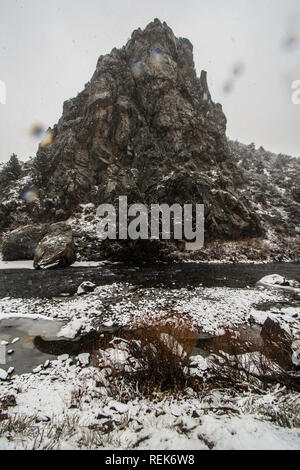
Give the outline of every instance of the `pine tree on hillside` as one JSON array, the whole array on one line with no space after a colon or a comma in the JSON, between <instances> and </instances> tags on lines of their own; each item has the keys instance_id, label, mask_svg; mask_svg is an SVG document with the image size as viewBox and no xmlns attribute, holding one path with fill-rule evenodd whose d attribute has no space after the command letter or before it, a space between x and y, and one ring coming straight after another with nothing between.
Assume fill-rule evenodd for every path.
<instances>
[{"instance_id":1,"label":"pine tree on hillside","mask_svg":"<svg viewBox=\"0 0 300 470\"><path fill-rule=\"evenodd\" d=\"M22 167L18 159L16 154L12 154L9 160L3 167L0 171L0 186L5 186L11 182L12 181L16 180L21 176L22 172Z\"/></svg>"}]
</instances>

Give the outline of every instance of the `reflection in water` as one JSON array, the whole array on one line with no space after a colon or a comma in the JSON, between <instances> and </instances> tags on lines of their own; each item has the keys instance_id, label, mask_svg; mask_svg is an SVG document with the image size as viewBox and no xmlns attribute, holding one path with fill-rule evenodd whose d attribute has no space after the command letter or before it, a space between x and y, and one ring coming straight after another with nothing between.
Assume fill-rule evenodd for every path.
<instances>
[{"instance_id":1,"label":"reflection in water","mask_svg":"<svg viewBox=\"0 0 300 470\"><path fill-rule=\"evenodd\" d=\"M34 320L36 319L22 318L15 318L5 319L0 321L0 362L1 368L7 371L9 368L14 367L15 373L21 374L31 372L34 368L43 363L48 359L53 359L54 355L41 353L34 345L34 339L37 335L41 335L46 338L55 337L66 322L42 319ZM17 338L21 338L16 342L13 341Z\"/></svg>"}]
</instances>

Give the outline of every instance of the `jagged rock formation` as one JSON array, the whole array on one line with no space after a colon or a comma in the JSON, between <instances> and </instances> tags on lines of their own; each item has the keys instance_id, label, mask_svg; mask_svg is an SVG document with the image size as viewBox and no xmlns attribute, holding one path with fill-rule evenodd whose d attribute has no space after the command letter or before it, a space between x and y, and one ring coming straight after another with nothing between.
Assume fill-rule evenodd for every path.
<instances>
[{"instance_id":1,"label":"jagged rock formation","mask_svg":"<svg viewBox=\"0 0 300 470\"><path fill-rule=\"evenodd\" d=\"M238 240L242 238L262 237L271 233L295 236L299 219L299 187L295 175L299 160L277 156L226 140L226 121L221 105L213 102L208 88L205 70L198 79L194 66L192 44L186 39L176 37L168 26L156 19L144 29L134 31L126 46L99 58L96 70L91 80L77 97L64 103L63 114L57 125L50 130L47 145L41 145L35 158L19 167L15 159L0 172L0 233L21 225L67 221L73 228L76 246L81 256L92 259L101 257L95 229L95 208L102 203L116 203L119 196L127 195L129 203L205 203L205 240Z\"/></svg>"},{"instance_id":2,"label":"jagged rock formation","mask_svg":"<svg viewBox=\"0 0 300 470\"><path fill-rule=\"evenodd\" d=\"M128 195L129 202L160 203L204 203L206 208L206 225L207 235L231 238L262 233L259 220L248 201L235 187L239 173L231 157L225 133L226 121L220 104L214 104L210 95L204 70L198 79L195 72L191 43L186 39L177 39L167 25L155 19L144 31L136 30L126 46L119 50L115 49L108 55L100 57L94 75L83 91L75 98L65 103L62 117L53 130L53 144L39 149L35 162L35 176L40 196L40 215L62 218L71 214L78 203L113 203L119 195Z\"/></svg>"},{"instance_id":3,"label":"jagged rock formation","mask_svg":"<svg viewBox=\"0 0 300 470\"><path fill-rule=\"evenodd\" d=\"M299 236L300 224L300 204L299 197L300 169L300 159L281 154L277 155L261 148L256 149L254 144L245 145L238 142L229 141L229 147L233 155L234 160L240 171L241 178L238 182L239 188L245 197L250 200L265 230L264 237L241 240L237 242L231 241L226 242L219 240L209 243L199 255L197 259L206 260L213 259L235 261L251 260L256 261L300 261L300 240Z\"/></svg>"}]
</instances>

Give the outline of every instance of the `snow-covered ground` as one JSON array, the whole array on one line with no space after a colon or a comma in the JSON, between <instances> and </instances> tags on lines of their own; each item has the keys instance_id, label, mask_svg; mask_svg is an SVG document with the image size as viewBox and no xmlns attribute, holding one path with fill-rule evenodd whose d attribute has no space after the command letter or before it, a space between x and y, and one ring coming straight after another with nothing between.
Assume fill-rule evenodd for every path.
<instances>
[{"instance_id":1,"label":"snow-covered ground","mask_svg":"<svg viewBox=\"0 0 300 470\"><path fill-rule=\"evenodd\" d=\"M136 287L126 283L115 283L98 287L95 291L84 296L75 296L71 298L37 299L16 299L8 298L0 299L0 318L7 318L11 315L43 315L47 317L70 321L64 329L64 336L73 337L80 331L90 331L91 327L104 326L123 326L130 325L134 319L146 315L158 315L162 313L174 311L185 315L192 320L197 327L207 333L220 335L226 327L241 325L249 322L250 318L259 324L263 324L268 316L280 322L283 327L294 330L299 327L300 312L298 307L281 307L279 303L290 302L289 296L283 292L278 292L261 288L236 289L224 287L212 288L201 287L176 289L162 288L150 288ZM277 302L280 307L274 306L271 311L259 307L268 302Z\"/></svg>"},{"instance_id":2,"label":"snow-covered ground","mask_svg":"<svg viewBox=\"0 0 300 470\"><path fill-rule=\"evenodd\" d=\"M212 334L221 334L225 328L245 324L251 319L262 325L268 316L280 322L281 326L291 331L297 331L299 327L300 314L298 306L293 306L287 293L261 288L235 289L226 287L210 288L201 287L176 289L162 288L144 288L125 283L116 283L97 287L95 291L84 296L62 297L51 299L24 299L6 298L0 299L0 319L8 318L14 316L27 316L33 318L42 316L64 320L68 320L68 325L64 328L65 336L74 337L80 331L89 331L92 327L107 326L125 326L132 323L134 319L146 315L156 315L170 311L176 312L187 315L202 331ZM271 310L264 307L267 302L273 304Z\"/></svg>"},{"instance_id":3,"label":"snow-covered ground","mask_svg":"<svg viewBox=\"0 0 300 470\"><path fill-rule=\"evenodd\" d=\"M12 431L0 438L0 449L16 449L47 448L74 449L83 448L175 450L220 449L232 450L239 449L300 449L300 430L284 428L270 422L270 417L264 416L263 407L268 408L272 407L279 412L284 393L278 388L264 396L247 393L234 397L221 391L216 391L209 393L201 399L192 396L175 399L158 395L155 399L136 399L126 403L106 395L104 390L96 389L96 379L99 371L92 368L82 368L67 362L53 361L50 367L35 375L27 375L8 384L2 385L2 395L16 393L17 408L9 408L9 414L22 416L23 421L34 419L28 425L28 430L24 434ZM290 395L289 401L297 400L297 396ZM74 403L74 396L80 397ZM61 437L57 440L58 429ZM38 440L43 431L43 439Z\"/></svg>"},{"instance_id":4,"label":"snow-covered ground","mask_svg":"<svg viewBox=\"0 0 300 470\"><path fill-rule=\"evenodd\" d=\"M86 364L86 357L70 357L64 355L58 357L27 374L9 376L7 380L0 380L0 401L11 395L15 396L16 406L10 406L1 412L8 414L10 421L0 419L0 449L23 448L53 448L68 449L87 448L122 449L273 449L300 449L300 429L288 426L281 417L286 416L286 422L291 423L293 412L299 415L300 405L299 394L285 390L276 385L261 394L248 390L240 391L208 388L199 395L190 389L185 396L156 395L151 399L138 396L129 401L125 400L121 390L112 396L107 387L97 385L103 378L103 370ZM168 313L177 313L190 319L197 329L209 334L220 335L229 327L248 325L252 322L263 324L267 317L276 319L284 329L295 335L299 334L300 314L298 304L294 305L286 292L257 288L242 289L191 287L187 289L144 288L123 283L97 287L95 291L84 296L52 299L0 299L0 320L14 316L25 316L31 318L45 317L67 321L58 336L74 338L77 334L106 326L128 326L136 319ZM193 367L196 374L201 374L207 367L207 359L200 356L193 356ZM124 353L117 356L124 361Z\"/></svg>"},{"instance_id":5,"label":"snow-covered ground","mask_svg":"<svg viewBox=\"0 0 300 470\"><path fill-rule=\"evenodd\" d=\"M11 262L3 261L0 257L0 269L34 269L32 260L24 261L26 260L18 261L9 261Z\"/></svg>"},{"instance_id":6,"label":"snow-covered ground","mask_svg":"<svg viewBox=\"0 0 300 470\"><path fill-rule=\"evenodd\" d=\"M8 261L3 261L0 257L0 270L3 269L34 269L32 260ZM71 267L97 267L101 266L106 263L105 262L85 261L79 261L72 264Z\"/></svg>"}]
</instances>

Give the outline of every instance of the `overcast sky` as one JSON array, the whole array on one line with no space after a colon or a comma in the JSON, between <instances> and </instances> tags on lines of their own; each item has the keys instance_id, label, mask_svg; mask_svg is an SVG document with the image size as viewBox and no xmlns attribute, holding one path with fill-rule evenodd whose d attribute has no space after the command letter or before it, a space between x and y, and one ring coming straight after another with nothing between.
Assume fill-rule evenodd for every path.
<instances>
[{"instance_id":1,"label":"overcast sky","mask_svg":"<svg viewBox=\"0 0 300 470\"><path fill-rule=\"evenodd\" d=\"M126 43L134 29L143 28L156 17L167 22L177 36L188 37L194 46L194 58L198 75L203 69L208 71L208 82L213 100L222 104L228 120L227 136L245 143L255 143L273 151L300 156L300 105L292 104L292 82L300 79L300 0L100 0L0 0L0 80L6 84L6 104L0 104L0 161L6 161L14 151L22 161L35 154L38 142L27 132L32 123L39 122L48 127L56 123L61 115L63 102L80 92L93 75L99 55L109 53L113 47L121 47ZM233 72L237 64L239 73L236 77Z\"/></svg>"}]
</instances>

